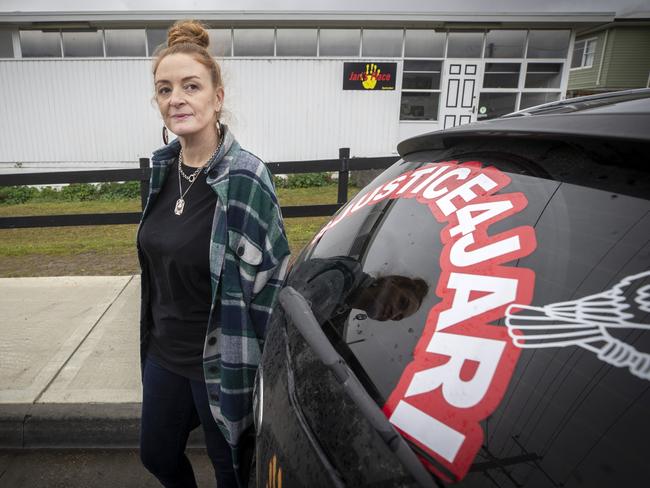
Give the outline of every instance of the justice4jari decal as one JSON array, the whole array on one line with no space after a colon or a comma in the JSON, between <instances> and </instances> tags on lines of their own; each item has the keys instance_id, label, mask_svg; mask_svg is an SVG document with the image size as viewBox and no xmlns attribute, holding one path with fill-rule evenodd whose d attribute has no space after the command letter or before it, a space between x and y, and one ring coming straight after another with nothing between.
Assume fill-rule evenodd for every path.
<instances>
[{"instance_id":1,"label":"justice4jari decal","mask_svg":"<svg viewBox=\"0 0 650 488\"><path fill-rule=\"evenodd\" d=\"M624 278L609 290L575 300L555 303L539 307L516 303L508 306L506 324L515 345L521 348L540 348L578 346L597 354L598 358L607 363L619 367L626 367L634 376L650 381L650 354L639 351L630 344L615 337L616 331L635 329L640 330L650 330L648 314L650 310L650 270Z\"/></svg>"},{"instance_id":2,"label":"justice4jari decal","mask_svg":"<svg viewBox=\"0 0 650 488\"><path fill-rule=\"evenodd\" d=\"M429 312L423 333L415 348L412 362L406 367L383 409L390 421L405 436L438 462L438 466L425 462L428 468L448 481L458 481L465 476L483 441L483 432L479 423L496 409L506 391L521 350L512 343L506 327L493 324L504 317L509 304L531 304L535 277L533 270L516 266L516 261L532 253L536 247L535 231L532 226L522 226L497 233L489 233L490 226L521 211L529 204L523 193L496 193L509 186L510 178L496 168L483 166L478 162L457 163L453 161L429 165L403 174L354 200L317 235L316 239L334 225L360 209L388 198L414 198L428 206L437 220L446 225L441 232L443 250L439 258L441 270L436 292L441 301Z\"/></svg>"}]
</instances>

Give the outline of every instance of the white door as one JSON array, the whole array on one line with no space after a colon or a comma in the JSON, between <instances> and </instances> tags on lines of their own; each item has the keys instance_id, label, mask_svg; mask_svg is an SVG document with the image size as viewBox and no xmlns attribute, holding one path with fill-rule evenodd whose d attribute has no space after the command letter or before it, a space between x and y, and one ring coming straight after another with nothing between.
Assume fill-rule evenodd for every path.
<instances>
[{"instance_id":1,"label":"white door","mask_svg":"<svg viewBox=\"0 0 650 488\"><path fill-rule=\"evenodd\" d=\"M480 60L448 59L445 63L445 74L443 84L441 117L443 122L443 129L476 121L477 115L476 110L478 102L479 88L481 77L481 67Z\"/></svg>"}]
</instances>

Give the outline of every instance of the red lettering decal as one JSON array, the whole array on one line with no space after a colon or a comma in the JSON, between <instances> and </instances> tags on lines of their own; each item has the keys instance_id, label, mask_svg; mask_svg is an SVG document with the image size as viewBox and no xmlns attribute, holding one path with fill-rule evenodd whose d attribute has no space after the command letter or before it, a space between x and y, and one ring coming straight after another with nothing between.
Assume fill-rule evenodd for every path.
<instances>
[{"instance_id":1,"label":"red lettering decal","mask_svg":"<svg viewBox=\"0 0 650 488\"><path fill-rule=\"evenodd\" d=\"M530 269L506 265L533 252L536 247L535 231L531 226L522 226L491 235L487 232L490 225L518 213L528 205L523 193L496 193L510 184L510 178L493 167L482 168L478 161L451 166L433 165L405 174L399 189L390 187L390 197L413 198L428 206L438 221L447 224L441 232L443 247L440 257L441 274L435 292L441 300L429 313L422 335L414 350L412 362L407 366L384 407L385 414L404 435L426 452L458 480L466 475L483 441L483 434L480 423L496 409L506 391L521 350L513 345L506 328L494 323L503 318L507 307L513 303L531 304L534 286L534 272ZM452 481L443 469L425 462L429 469L448 481Z\"/></svg>"},{"instance_id":2,"label":"red lettering decal","mask_svg":"<svg viewBox=\"0 0 650 488\"><path fill-rule=\"evenodd\" d=\"M399 189L404 183L410 173L405 173L392 180L388 183L382 186L382 190L375 195L373 199L373 203L379 202L379 201L389 197L396 193Z\"/></svg>"}]
</instances>

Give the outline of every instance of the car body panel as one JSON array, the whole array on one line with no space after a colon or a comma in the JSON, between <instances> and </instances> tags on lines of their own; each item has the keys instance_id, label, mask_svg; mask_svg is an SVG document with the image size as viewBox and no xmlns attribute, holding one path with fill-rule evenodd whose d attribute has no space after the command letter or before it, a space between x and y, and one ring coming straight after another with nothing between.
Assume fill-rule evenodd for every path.
<instances>
[{"instance_id":1,"label":"car body panel","mask_svg":"<svg viewBox=\"0 0 650 488\"><path fill-rule=\"evenodd\" d=\"M298 257L286 282L306 298L331 342L376 402L441 484L454 483L463 486L639 486L650 481L650 467L643 456L645 439L650 435L650 424L645 420L650 398L650 133L642 141L621 143L616 137L607 139L515 137L484 138L482 132L437 149L428 135L370 184L332 218ZM271 335L284 329L295 374L296 399L312 432L345 486L407 486L414 481L369 426L281 311L276 309ZM393 287L387 296L377 290L379 278L397 276L426 283L427 291L415 310L396 315ZM275 434L262 451L293 451L289 439ZM328 483L310 479L304 468L293 466L302 476L295 486L324 486ZM266 344L263 368L278 351ZM369 289L381 300L364 300ZM277 415L270 403L264 416ZM540 116L512 117L513 122Z\"/></svg>"}]
</instances>

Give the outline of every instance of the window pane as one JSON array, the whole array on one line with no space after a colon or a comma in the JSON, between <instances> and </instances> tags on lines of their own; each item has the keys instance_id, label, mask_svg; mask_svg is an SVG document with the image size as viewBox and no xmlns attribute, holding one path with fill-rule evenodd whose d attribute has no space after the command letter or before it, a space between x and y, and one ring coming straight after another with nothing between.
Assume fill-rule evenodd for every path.
<instances>
[{"instance_id":1,"label":"window pane","mask_svg":"<svg viewBox=\"0 0 650 488\"><path fill-rule=\"evenodd\" d=\"M103 42L101 32L63 32L63 48L65 57L104 57L103 46Z\"/></svg>"},{"instance_id":2,"label":"window pane","mask_svg":"<svg viewBox=\"0 0 650 488\"><path fill-rule=\"evenodd\" d=\"M517 31L513 30L490 30L487 34L485 49L485 58L512 58L523 57L526 37L526 31L522 30Z\"/></svg>"},{"instance_id":3,"label":"window pane","mask_svg":"<svg viewBox=\"0 0 650 488\"><path fill-rule=\"evenodd\" d=\"M446 34L443 32L436 32L432 30L406 30L404 57L444 57L444 47Z\"/></svg>"},{"instance_id":4,"label":"window pane","mask_svg":"<svg viewBox=\"0 0 650 488\"><path fill-rule=\"evenodd\" d=\"M23 57L61 57L60 34L59 32L25 31L20 31L20 39L22 54Z\"/></svg>"},{"instance_id":5,"label":"window pane","mask_svg":"<svg viewBox=\"0 0 650 488\"><path fill-rule=\"evenodd\" d=\"M317 52L317 29L277 29L277 41L276 54L279 56L316 56Z\"/></svg>"},{"instance_id":6,"label":"window pane","mask_svg":"<svg viewBox=\"0 0 650 488\"><path fill-rule=\"evenodd\" d=\"M0 58L13 58L14 54L12 36L12 31L6 31L0 30Z\"/></svg>"},{"instance_id":7,"label":"window pane","mask_svg":"<svg viewBox=\"0 0 650 488\"><path fill-rule=\"evenodd\" d=\"M363 42L362 44L363 56L390 57L402 57L402 46L403 34L402 30L391 30L369 29L363 29Z\"/></svg>"},{"instance_id":8,"label":"window pane","mask_svg":"<svg viewBox=\"0 0 650 488\"><path fill-rule=\"evenodd\" d=\"M520 110L542 104L559 100L560 93L556 92L552 92L548 93L523 93L521 97Z\"/></svg>"},{"instance_id":9,"label":"window pane","mask_svg":"<svg viewBox=\"0 0 650 488\"><path fill-rule=\"evenodd\" d=\"M404 89L436 89L436 90L440 88L440 73L404 73L402 87Z\"/></svg>"},{"instance_id":10,"label":"window pane","mask_svg":"<svg viewBox=\"0 0 650 488\"><path fill-rule=\"evenodd\" d=\"M359 56L360 29L320 29L320 56Z\"/></svg>"},{"instance_id":11,"label":"window pane","mask_svg":"<svg viewBox=\"0 0 650 488\"><path fill-rule=\"evenodd\" d=\"M584 66L589 67L593 66L594 57L595 57L596 44L596 40L588 40L585 45L584 62Z\"/></svg>"},{"instance_id":12,"label":"window pane","mask_svg":"<svg viewBox=\"0 0 650 488\"><path fill-rule=\"evenodd\" d=\"M212 56L221 57L227 57L232 55L231 29L208 29L208 31L210 42L208 49Z\"/></svg>"},{"instance_id":13,"label":"window pane","mask_svg":"<svg viewBox=\"0 0 650 488\"><path fill-rule=\"evenodd\" d=\"M428 71L441 72L442 61L410 60L404 60L404 71Z\"/></svg>"},{"instance_id":14,"label":"window pane","mask_svg":"<svg viewBox=\"0 0 650 488\"><path fill-rule=\"evenodd\" d=\"M527 56L529 58L562 58L566 57L570 36L570 31L566 30L554 30L552 31L530 31Z\"/></svg>"},{"instance_id":15,"label":"window pane","mask_svg":"<svg viewBox=\"0 0 650 488\"><path fill-rule=\"evenodd\" d=\"M105 30L106 54L109 57L117 57L124 56L141 57L145 56L145 33L143 29L118 29L114 30Z\"/></svg>"},{"instance_id":16,"label":"window pane","mask_svg":"<svg viewBox=\"0 0 650 488\"><path fill-rule=\"evenodd\" d=\"M518 88L518 83L521 64L517 63L486 63L483 84L483 88Z\"/></svg>"},{"instance_id":17,"label":"window pane","mask_svg":"<svg viewBox=\"0 0 650 488\"><path fill-rule=\"evenodd\" d=\"M274 29L234 29L234 56L274 56Z\"/></svg>"},{"instance_id":18,"label":"window pane","mask_svg":"<svg viewBox=\"0 0 650 488\"><path fill-rule=\"evenodd\" d=\"M404 69L402 89L439 89L440 85L440 77L442 61L406 60L404 63Z\"/></svg>"},{"instance_id":19,"label":"window pane","mask_svg":"<svg viewBox=\"0 0 650 488\"><path fill-rule=\"evenodd\" d=\"M572 57L571 68L575 68L581 66L585 45L585 41L579 41L574 44L574 48Z\"/></svg>"},{"instance_id":20,"label":"window pane","mask_svg":"<svg viewBox=\"0 0 650 488\"><path fill-rule=\"evenodd\" d=\"M481 54L483 38L483 33L468 33L450 32L449 34L447 58L480 58Z\"/></svg>"},{"instance_id":21,"label":"window pane","mask_svg":"<svg viewBox=\"0 0 650 488\"><path fill-rule=\"evenodd\" d=\"M516 102L517 93L481 93L479 103L478 119L488 119L501 116L514 111Z\"/></svg>"},{"instance_id":22,"label":"window pane","mask_svg":"<svg viewBox=\"0 0 650 488\"><path fill-rule=\"evenodd\" d=\"M146 36L148 52L149 57L155 54L157 48L162 45L162 48L166 47L167 39L167 29L154 29L146 28Z\"/></svg>"},{"instance_id":23,"label":"window pane","mask_svg":"<svg viewBox=\"0 0 650 488\"><path fill-rule=\"evenodd\" d=\"M559 88L561 78L562 64L558 63L529 63L526 76L525 87L528 88Z\"/></svg>"},{"instance_id":24,"label":"window pane","mask_svg":"<svg viewBox=\"0 0 650 488\"><path fill-rule=\"evenodd\" d=\"M400 114L400 120L437 120L438 114L439 93L415 92L402 92Z\"/></svg>"}]
</instances>

